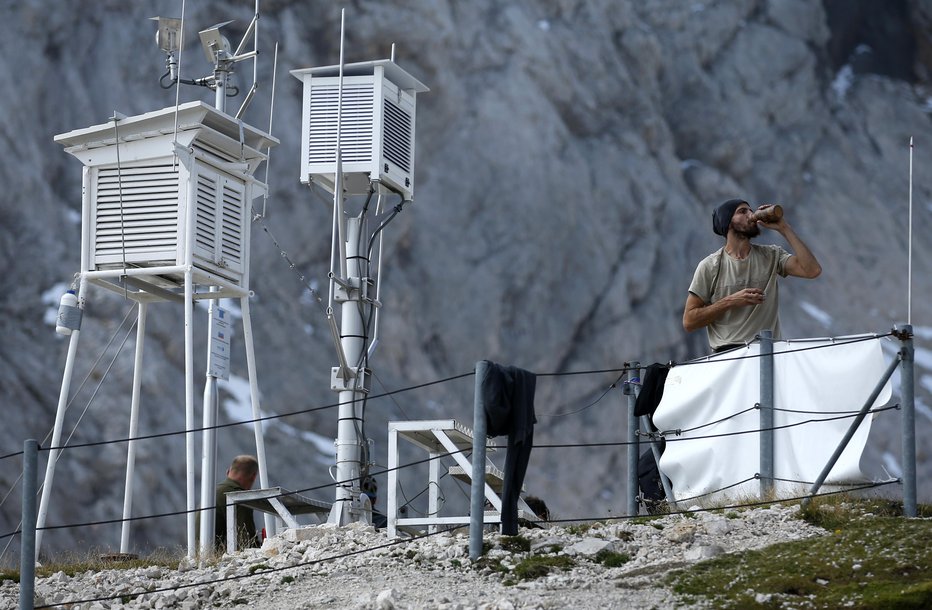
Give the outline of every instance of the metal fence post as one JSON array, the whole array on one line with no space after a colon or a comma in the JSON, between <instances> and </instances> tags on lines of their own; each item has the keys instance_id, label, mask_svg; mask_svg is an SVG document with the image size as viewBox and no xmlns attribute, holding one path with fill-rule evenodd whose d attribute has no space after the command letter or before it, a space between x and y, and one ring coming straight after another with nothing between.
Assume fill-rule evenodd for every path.
<instances>
[{"instance_id":1,"label":"metal fence post","mask_svg":"<svg viewBox=\"0 0 932 610\"><path fill-rule=\"evenodd\" d=\"M888 367L876 385L874 389L850 425L848 430L837 446L834 452L811 487L809 493L801 502L802 509L807 507L826 479L839 458L878 397L898 366L902 363L903 354L902 350Z\"/></svg>"},{"instance_id":2,"label":"metal fence post","mask_svg":"<svg viewBox=\"0 0 932 610\"><path fill-rule=\"evenodd\" d=\"M623 386L623 394L627 396L627 466L627 494L626 511L629 516L634 516L638 514L638 465L639 451L637 429L637 419L634 413L636 400L633 384L639 382L639 374L640 362L635 362L629 368L629 363L624 363L629 372Z\"/></svg>"},{"instance_id":3,"label":"metal fence post","mask_svg":"<svg viewBox=\"0 0 932 610\"><path fill-rule=\"evenodd\" d=\"M915 420L914 387L914 360L913 327L908 324L902 327L902 331L897 334L902 343L901 358L902 439L903 484L904 504L904 515L908 517L917 517L917 491Z\"/></svg>"},{"instance_id":4,"label":"metal fence post","mask_svg":"<svg viewBox=\"0 0 932 610\"><path fill-rule=\"evenodd\" d=\"M482 387L489 372L489 362L481 361L476 363L475 374L475 383L472 462L470 506L470 540L469 544L470 560L475 561L481 557L482 552L485 500L485 475L487 424L485 414L485 408L482 398Z\"/></svg>"},{"instance_id":5,"label":"metal fence post","mask_svg":"<svg viewBox=\"0 0 932 610\"><path fill-rule=\"evenodd\" d=\"M774 486L774 368L772 330L760 330L760 398L759 402L760 432L760 494L762 499L772 497Z\"/></svg>"},{"instance_id":6,"label":"metal fence post","mask_svg":"<svg viewBox=\"0 0 932 610\"><path fill-rule=\"evenodd\" d=\"M34 606L36 545L36 513L37 477L37 457L38 445L36 440L30 439L24 441L23 485L20 566L19 610L31 610Z\"/></svg>"}]
</instances>

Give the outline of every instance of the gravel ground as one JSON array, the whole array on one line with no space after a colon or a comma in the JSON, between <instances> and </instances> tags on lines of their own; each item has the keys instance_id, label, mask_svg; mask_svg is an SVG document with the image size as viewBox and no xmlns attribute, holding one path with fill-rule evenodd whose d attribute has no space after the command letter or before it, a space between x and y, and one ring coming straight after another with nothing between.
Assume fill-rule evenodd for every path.
<instances>
[{"instance_id":1,"label":"gravel ground","mask_svg":"<svg viewBox=\"0 0 932 610\"><path fill-rule=\"evenodd\" d=\"M60 573L36 581L36 605L78 609L127 608L223 608L236 606L274 610L324 608L370 609L415 608L503 610L517 608L689 608L661 583L668 571L725 553L767 546L774 543L819 535L825 532L794 517L798 508L779 505L733 513L700 513L566 527L524 528L515 539L488 532L484 539L491 548L476 565L468 560L468 531L448 532L416 539L390 540L384 532L360 524L343 527L320 525L291 530L266 541L262 548L223 556L217 563L201 569L183 560L177 570L158 567L90 572L70 577ZM517 567L529 558L563 561L568 569L551 568L549 573L521 579ZM0 588L0 607L12 608L17 606L18 585L7 581ZM608 567L602 562L606 556L628 559L617 567ZM132 598L80 601L146 592Z\"/></svg>"}]
</instances>

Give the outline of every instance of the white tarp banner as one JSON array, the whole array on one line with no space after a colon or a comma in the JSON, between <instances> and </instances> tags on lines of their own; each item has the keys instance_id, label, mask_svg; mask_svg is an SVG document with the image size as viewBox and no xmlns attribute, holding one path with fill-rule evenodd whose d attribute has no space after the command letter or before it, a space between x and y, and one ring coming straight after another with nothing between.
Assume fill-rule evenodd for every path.
<instances>
[{"instance_id":1,"label":"white tarp banner","mask_svg":"<svg viewBox=\"0 0 932 610\"><path fill-rule=\"evenodd\" d=\"M652 419L660 431L683 430L681 435L666 432L667 444L658 466L670 480L677 500L696 498L697 502L758 497L761 481L752 478L760 471L759 432L760 369L759 344L675 366L668 371L662 399ZM882 353L880 338L856 338L774 342L774 478L805 482L809 485L775 482L774 488L779 498L797 495L816 480L854 420L853 415L862 408L889 366ZM826 484L868 481L859 464L870 429L871 415L864 419L827 478ZM892 394L889 381L873 404L874 409L887 403Z\"/></svg>"}]
</instances>

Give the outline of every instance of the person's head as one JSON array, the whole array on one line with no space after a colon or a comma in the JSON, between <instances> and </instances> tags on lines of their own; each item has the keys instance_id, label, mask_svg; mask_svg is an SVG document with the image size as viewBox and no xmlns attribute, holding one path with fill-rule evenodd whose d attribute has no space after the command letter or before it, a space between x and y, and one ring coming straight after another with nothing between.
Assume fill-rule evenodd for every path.
<instances>
[{"instance_id":1,"label":"person's head","mask_svg":"<svg viewBox=\"0 0 932 610\"><path fill-rule=\"evenodd\" d=\"M753 212L747 201L740 199L730 199L717 207L713 213L713 231L717 234L726 238L730 230L743 237L749 238L756 237L761 233L756 221L751 218Z\"/></svg>"},{"instance_id":2,"label":"person's head","mask_svg":"<svg viewBox=\"0 0 932 610\"><path fill-rule=\"evenodd\" d=\"M528 506L541 520L546 521L550 520L549 510L544 501L536 496L525 496L525 501Z\"/></svg>"},{"instance_id":3,"label":"person's head","mask_svg":"<svg viewBox=\"0 0 932 610\"><path fill-rule=\"evenodd\" d=\"M375 478L370 475L367 475L362 479L360 488L362 493L365 493L369 498L372 506L375 506L378 495L378 486Z\"/></svg>"},{"instance_id":4,"label":"person's head","mask_svg":"<svg viewBox=\"0 0 932 610\"><path fill-rule=\"evenodd\" d=\"M227 477L237 482L245 489L251 489L258 474L258 461L254 456L248 455L240 455L235 457L227 471Z\"/></svg>"}]
</instances>

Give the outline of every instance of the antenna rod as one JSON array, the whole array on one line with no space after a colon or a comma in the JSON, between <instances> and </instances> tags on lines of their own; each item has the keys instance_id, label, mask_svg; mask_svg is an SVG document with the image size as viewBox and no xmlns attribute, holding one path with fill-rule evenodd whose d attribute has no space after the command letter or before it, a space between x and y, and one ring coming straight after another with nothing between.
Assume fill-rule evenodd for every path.
<instances>
[{"instance_id":1,"label":"antenna rod","mask_svg":"<svg viewBox=\"0 0 932 610\"><path fill-rule=\"evenodd\" d=\"M255 15L252 23L254 30L254 43L253 47L255 55L253 62L253 90L257 89L258 77L258 55L259 51L258 34L259 6L259 0L256 0L255 5ZM274 79L274 72L273 74L273 81Z\"/></svg>"},{"instance_id":2,"label":"antenna rod","mask_svg":"<svg viewBox=\"0 0 932 610\"><path fill-rule=\"evenodd\" d=\"M908 279L907 302L907 324L911 324L912 283L912 235L913 223L912 219L913 213L913 151L914 147L913 142L913 137L910 135L909 144L909 173L908 206Z\"/></svg>"},{"instance_id":3,"label":"antenna rod","mask_svg":"<svg viewBox=\"0 0 932 610\"><path fill-rule=\"evenodd\" d=\"M345 15L345 9L341 9L341 24L339 70L339 78L337 110L336 142L337 146L336 155L336 172L334 180L334 198L336 221L339 237L338 243L339 251L340 279L347 279L346 246L344 232L343 205L342 180L341 139L342 105L344 66Z\"/></svg>"},{"instance_id":4,"label":"antenna rod","mask_svg":"<svg viewBox=\"0 0 932 610\"><path fill-rule=\"evenodd\" d=\"M182 0L182 4L179 33L179 37L178 60L177 65L179 81L175 85L176 94L175 105L173 142L176 148L178 143L180 94L180 82L182 71L182 62L184 31L185 9L186 0ZM176 149L173 153L173 170L177 167L178 157Z\"/></svg>"},{"instance_id":5,"label":"antenna rod","mask_svg":"<svg viewBox=\"0 0 932 610\"><path fill-rule=\"evenodd\" d=\"M268 132L271 136L273 125L275 92L277 69L278 43L277 41L274 48L273 63L273 70L270 101L269 127ZM269 145L266 150L265 182L266 186L263 202L262 217L265 218L268 199L268 191L270 164L270 153L271 145Z\"/></svg>"}]
</instances>

